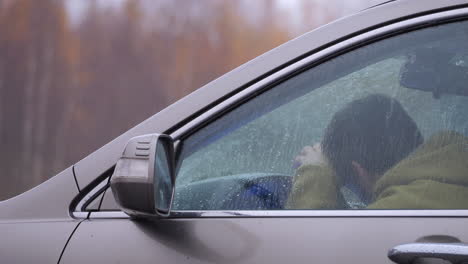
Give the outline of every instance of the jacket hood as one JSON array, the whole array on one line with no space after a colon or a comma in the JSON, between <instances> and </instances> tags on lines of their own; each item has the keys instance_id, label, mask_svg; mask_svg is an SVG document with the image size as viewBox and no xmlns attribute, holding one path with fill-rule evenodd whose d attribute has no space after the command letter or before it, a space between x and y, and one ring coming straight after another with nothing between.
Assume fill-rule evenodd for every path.
<instances>
[{"instance_id":1,"label":"jacket hood","mask_svg":"<svg viewBox=\"0 0 468 264\"><path fill-rule=\"evenodd\" d=\"M394 186L408 185L413 182L421 180L427 180L445 184L452 184L460 186L468 187L468 138L456 132L440 132L431 137L406 158L388 171L378 180L374 188L374 195L377 197L388 188Z\"/></svg>"}]
</instances>

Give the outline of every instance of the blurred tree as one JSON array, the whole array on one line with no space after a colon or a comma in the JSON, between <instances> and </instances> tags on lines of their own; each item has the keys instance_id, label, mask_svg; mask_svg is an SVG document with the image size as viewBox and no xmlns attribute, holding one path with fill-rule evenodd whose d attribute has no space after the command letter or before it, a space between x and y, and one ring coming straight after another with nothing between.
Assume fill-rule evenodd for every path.
<instances>
[{"instance_id":1,"label":"blurred tree","mask_svg":"<svg viewBox=\"0 0 468 264\"><path fill-rule=\"evenodd\" d=\"M158 89L160 78L159 68L161 62L151 56L152 48L150 44L151 36L150 32L143 29L143 22L144 16L141 10L141 3L135 0L125 2L122 9L116 10L100 8L96 2L90 4L83 20L78 29L78 34L81 44L81 73L84 80L79 90L79 107L75 117L79 128L73 132L74 137L78 138L89 131L93 131L92 137L87 139L76 151L74 156L75 160L83 156L101 144L109 141L167 104L164 92Z\"/></svg>"},{"instance_id":2,"label":"blurred tree","mask_svg":"<svg viewBox=\"0 0 468 264\"><path fill-rule=\"evenodd\" d=\"M46 0L40 1L28 0L4 1L0 15L1 26L0 31L0 76L1 84L0 91L2 100L0 114L1 123L7 127L1 129L2 154L0 159L3 179L0 194L4 197L18 191L17 188L25 189L35 185L46 179L49 174L63 168L63 159L58 150L63 147L64 139L63 128L66 118L64 111L57 111L65 108L67 97L67 90L71 88L71 75L76 64L77 55L76 48L68 23L67 15L62 1Z\"/></svg>"},{"instance_id":3,"label":"blurred tree","mask_svg":"<svg viewBox=\"0 0 468 264\"><path fill-rule=\"evenodd\" d=\"M169 70L166 76L171 86L165 86L170 89L168 93L172 100L185 95L226 72L275 47L291 38L287 29L282 27L278 18L286 14L280 14L279 9L270 1L260 1L258 10L263 10L256 23L250 21L246 15L248 7L237 2L225 1L195 1L198 8L204 12L204 16L198 16L196 12L169 17L171 24L176 30L168 33L174 52L169 52L173 57L168 59ZM170 6L164 7L172 10L168 14L178 14L177 10L183 1L172 1Z\"/></svg>"},{"instance_id":4,"label":"blurred tree","mask_svg":"<svg viewBox=\"0 0 468 264\"><path fill-rule=\"evenodd\" d=\"M86 1L84 10L71 25L63 0L0 0L0 135L2 150L0 157L1 179L0 200L12 196L41 182L70 165L162 108L210 81L291 38L296 32L288 22L292 17L271 0L255 1L255 12L251 1L185 0L158 1L142 0L124 0L118 5L110 5L98 0ZM337 15L314 2L302 0L302 30L330 20Z\"/></svg>"}]
</instances>

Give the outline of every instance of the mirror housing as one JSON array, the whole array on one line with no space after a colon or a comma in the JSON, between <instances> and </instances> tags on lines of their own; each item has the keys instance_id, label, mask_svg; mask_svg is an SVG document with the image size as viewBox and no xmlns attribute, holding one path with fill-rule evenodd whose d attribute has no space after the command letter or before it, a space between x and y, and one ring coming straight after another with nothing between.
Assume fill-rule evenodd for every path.
<instances>
[{"instance_id":1,"label":"mirror housing","mask_svg":"<svg viewBox=\"0 0 468 264\"><path fill-rule=\"evenodd\" d=\"M163 217L169 215L174 192L174 182L175 178L173 141L171 137L161 134L151 134L132 138L127 144L120 159L118 161L110 182L112 191L117 202L124 212L133 217Z\"/></svg>"}]
</instances>

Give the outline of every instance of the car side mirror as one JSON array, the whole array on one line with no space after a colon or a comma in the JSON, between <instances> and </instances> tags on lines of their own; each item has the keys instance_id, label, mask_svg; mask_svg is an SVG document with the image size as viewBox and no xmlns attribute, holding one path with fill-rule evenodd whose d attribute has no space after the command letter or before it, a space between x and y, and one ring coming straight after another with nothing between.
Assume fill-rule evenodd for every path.
<instances>
[{"instance_id":1,"label":"car side mirror","mask_svg":"<svg viewBox=\"0 0 468 264\"><path fill-rule=\"evenodd\" d=\"M127 144L121 157L117 163L110 182L112 191L117 202L123 211L129 215L135 217L141 217L156 216L163 217L169 215L174 191L175 170L174 169L174 151L172 138L166 135L160 134L151 134L132 138Z\"/></svg>"}]
</instances>

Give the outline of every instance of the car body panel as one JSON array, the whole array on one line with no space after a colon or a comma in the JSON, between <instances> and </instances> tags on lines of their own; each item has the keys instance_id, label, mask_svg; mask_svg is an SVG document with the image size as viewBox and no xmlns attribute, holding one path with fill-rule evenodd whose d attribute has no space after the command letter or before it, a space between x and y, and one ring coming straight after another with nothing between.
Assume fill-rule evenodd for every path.
<instances>
[{"instance_id":1,"label":"car body panel","mask_svg":"<svg viewBox=\"0 0 468 264\"><path fill-rule=\"evenodd\" d=\"M204 86L141 123L115 139L74 165L78 184L81 190L96 178L114 165L120 156L125 145L130 138L149 133L164 133L188 121L195 116L208 109L230 94L238 92L253 82L262 79L270 73L288 65L307 55L327 47L337 42L377 27L421 14L426 14L444 9L448 6L456 7L468 4L467 0L426 0L422 6L421 1L401 0L378 6L344 18L305 34L274 49L239 67Z\"/></svg>"},{"instance_id":2,"label":"car body panel","mask_svg":"<svg viewBox=\"0 0 468 264\"><path fill-rule=\"evenodd\" d=\"M20 195L5 201L0 202L0 242L0 263L56 263L58 260L68 240L80 221L71 217L69 211L69 207L70 203L78 193L77 186L73 175L72 168L70 167L44 183Z\"/></svg>"},{"instance_id":3,"label":"car body panel","mask_svg":"<svg viewBox=\"0 0 468 264\"><path fill-rule=\"evenodd\" d=\"M358 218L354 217L281 218L242 218L211 219L207 218L191 219L168 219L155 222L147 221L133 221L126 219L102 220L88 220L83 222L70 241L62 259L63 263L187 263L392 263L387 258L387 251L396 245L414 242L418 239L433 235L444 235L453 237L463 241L468 241L468 233L459 231L466 229L467 219L447 218L377 217Z\"/></svg>"},{"instance_id":4,"label":"car body panel","mask_svg":"<svg viewBox=\"0 0 468 264\"><path fill-rule=\"evenodd\" d=\"M79 222L78 220L71 220L67 221L61 221L10 223L0 223L0 233L2 237L0 241L0 263L36 263L40 264L44 263L57 263L66 244L71 235L77 226Z\"/></svg>"},{"instance_id":5,"label":"car body panel","mask_svg":"<svg viewBox=\"0 0 468 264\"><path fill-rule=\"evenodd\" d=\"M35 222L40 221L45 222L49 221L72 220L69 211L70 202L79 194L71 166L57 175L36 187L22 194L7 200L0 202L0 223L17 222Z\"/></svg>"}]
</instances>

